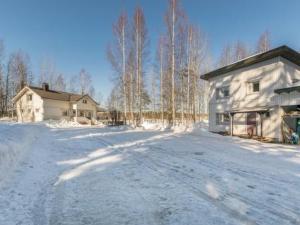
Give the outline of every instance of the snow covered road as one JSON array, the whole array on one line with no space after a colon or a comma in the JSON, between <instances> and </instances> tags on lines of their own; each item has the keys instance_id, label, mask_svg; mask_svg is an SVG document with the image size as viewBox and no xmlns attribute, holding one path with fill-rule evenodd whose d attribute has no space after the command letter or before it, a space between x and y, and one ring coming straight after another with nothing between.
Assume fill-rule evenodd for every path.
<instances>
[{"instance_id":1,"label":"snow covered road","mask_svg":"<svg viewBox=\"0 0 300 225\"><path fill-rule=\"evenodd\" d=\"M26 154L18 164L10 177L0 181L0 225L82 225L99 224L112 225L127 224L131 225L174 224L287 224L300 224L300 147L260 143L255 141L213 135L201 130L188 134L154 130L136 130L121 128L71 128L61 129L49 128L42 124L37 125L0 124L0 150L13 139L17 142L26 140L16 134L29 135L30 140L23 144Z\"/></svg>"}]
</instances>

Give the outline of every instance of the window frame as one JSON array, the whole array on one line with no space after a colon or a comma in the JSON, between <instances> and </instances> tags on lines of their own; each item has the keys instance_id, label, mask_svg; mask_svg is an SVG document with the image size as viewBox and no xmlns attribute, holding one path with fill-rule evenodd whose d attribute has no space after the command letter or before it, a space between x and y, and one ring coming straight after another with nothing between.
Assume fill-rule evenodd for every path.
<instances>
[{"instance_id":1,"label":"window frame","mask_svg":"<svg viewBox=\"0 0 300 225\"><path fill-rule=\"evenodd\" d=\"M223 112L225 113L216 113L216 125L229 125L230 123L230 115L231 114L227 113ZM225 118L226 116L226 120Z\"/></svg>"},{"instance_id":2,"label":"window frame","mask_svg":"<svg viewBox=\"0 0 300 225\"><path fill-rule=\"evenodd\" d=\"M261 87L260 80L256 80L254 81L248 81L247 84L247 93L248 95L260 93L261 89ZM258 85L258 90L255 90L255 85Z\"/></svg>"},{"instance_id":3,"label":"window frame","mask_svg":"<svg viewBox=\"0 0 300 225\"><path fill-rule=\"evenodd\" d=\"M226 85L226 86L217 87L216 90L216 98L217 100L226 99L230 97L230 85ZM223 94L223 96L220 96L220 92L224 93ZM227 93L227 95L224 94Z\"/></svg>"}]
</instances>

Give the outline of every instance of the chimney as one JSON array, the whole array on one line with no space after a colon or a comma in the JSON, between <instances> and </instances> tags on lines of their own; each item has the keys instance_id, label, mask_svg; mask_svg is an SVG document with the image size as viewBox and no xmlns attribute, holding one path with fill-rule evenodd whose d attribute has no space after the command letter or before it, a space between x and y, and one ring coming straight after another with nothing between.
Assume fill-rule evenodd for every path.
<instances>
[{"instance_id":1,"label":"chimney","mask_svg":"<svg viewBox=\"0 0 300 225\"><path fill-rule=\"evenodd\" d=\"M49 91L49 84L47 83L43 83L42 86L43 90L48 91Z\"/></svg>"}]
</instances>

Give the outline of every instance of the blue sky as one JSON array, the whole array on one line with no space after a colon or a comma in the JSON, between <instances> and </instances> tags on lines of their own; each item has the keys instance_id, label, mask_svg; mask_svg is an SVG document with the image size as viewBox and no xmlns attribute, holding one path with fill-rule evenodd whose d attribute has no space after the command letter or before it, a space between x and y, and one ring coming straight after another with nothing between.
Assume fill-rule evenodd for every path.
<instances>
[{"instance_id":1,"label":"blue sky","mask_svg":"<svg viewBox=\"0 0 300 225\"><path fill-rule=\"evenodd\" d=\"M0 38L5 40L7 54L19 49L26 51L30 56L34 73L38 76L38 68L43 58L51 58L55 63L57 70L68 76L77 74L82 67L90 72L93 78L95 88L107 96L111 88L110 77L113 72L106 58L106 47L112 37L111 25L116 20L121 10L125 8L131 16L136 4L144 8L151 43L150 51L155 49L158 35L164 31L163 17L167 6L167 0L50 0L0 0ZM200 27L208 36L213 57L217 58L224 44L240 40L249 45L254 45L260 34L267 29L271 34L273 46L286 44L300 51L300 0L253 0L249 1L235 0L182 0L181 3L192 22Z\"/></svg>"}]
</instances>

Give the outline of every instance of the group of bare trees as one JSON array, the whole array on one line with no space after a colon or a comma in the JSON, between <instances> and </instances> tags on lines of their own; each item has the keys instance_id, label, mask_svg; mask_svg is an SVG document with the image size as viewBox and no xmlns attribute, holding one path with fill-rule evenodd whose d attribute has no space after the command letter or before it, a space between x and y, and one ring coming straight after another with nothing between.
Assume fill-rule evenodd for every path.
<instances>
[{"instance_id":1,"label":"group of bare trees","mask_svg":"<svg viewBox=\"0 0 300 225\"><path fill-rule=\"evenodd\" d=\"M137 122L142 119L142 113L146 106L151 102L145 86L145 67L147 56L148 41L147 30L143 10L139 7L137 7L134 13L132 20L129 20L126 12L122 12L117 21L113 26L114 41L108 46L107 55L116 75L114 78L114 87L109 98L109 108L116 110L122 110L124 119L126 121Z\"/></svg>"},{"instance_id":2,"label":"group of bare trees","mask_svg":"<svg viewBox=\"0 0 300 225\"><path fill-rule=\"evenodd\" d=\"M236 43L232 44L227 44L223 49L217 66L221 67L224 66L228 65L232 63L243 59L251 55L264 52L270 50L271 46L270 34L267 30L260 35L260 36L255 47L251 48L241 41L237 41Z\"/></svg>"},{"instance_id":3,"label":"group of bare trees","mask_svg":"<svg viewBox=\"0 0 300 225\"><path fill-rule=\"evenodd\" d=\"M93 85L92 84L92 79L90 74L83 68L79 71L79 73L74 75L69 78L69 81L63 73L57 72L55 65L50 59L46 58L41 62L40 67L40 72L39 70L40 75L37 82L38 86L40 86L44 83L48 83L51 89L58 91L68 91L74 93L84 94L88 94L93 97L95 96L95 89Z\"/></svg>"},{"instance_id":4,"label":"group of bare trees","mask_svg":"<svg viewBox=\"0 0 300 225\"><path fill-rule=\"evenodd\" d=\"M159 67L157 75L159 78L160 90L159 94L160 100L160 107L161 119L163 122L166 118L169 123L173 124L177 121L181 123L192 121L196 122L196 115L204 112L199 105L201 96L206 100L207 90L204 81L199 78L201 73L208 69L207 67L209 58L208 43L206 36L200 28L190 22L187 16L180 6L179 0L169 0L169 4L168 9L165 15L165 22L166 26L165 33L161 35L158 45L157 52L157 63Z\"/></svg>"},{"instance_id":5,"label":"group of bare trees","mask_svg":"<svg viewBox=\"0 0 300 225\"><path fill-rule=\"evenodd\" d=\"M12 104L11 100L14 95L26 84L32 84L33 80L33 75L31 71L30 64L30 59L28 55L24 52L20 50L13 53L12 52L6 61L4 42L0 39L0 116L7 115L12 108Z\"/></svg>"},{"instance_id":6,"label":"group of bare trees","mask_svg":"<svg viewBox=\"0 0 300 225\"><path fill-rule=\"evenodd\" d=\"M200 73L208 68L204 65L208 53L206 36L199 28L189 23L186 15L180 7L178 0L169 0L169 4L168 9L165 15L165 31L158 40L157 55L151 75L148 80L151 85L148 85L148 91L150 88L151 95L148 94L145 82L146 67L150 71L148 63L148 39L145 19L143 11L140 7L136 8L132 20L128 20L127 14L123 11L117 21L113 26L114 42L109 45L108 50L108 58L115 72L114 82L115 86L108 100L110 108L116 109L122 111L125 119L138 123L142 121L144 115L149 115L149 110L157 119L166 120L172 124L179 119L182 123L187 120L196 120L196 115L202 107L200 101L201 96L207 95L206 86L199 78Z\"/></svg>"},{"instance_id":7,"label":"group of bare trees","mask_svg":"<svg viewBox=\"0 0 300 225\"><path fill-rule=\"evenodd\" d=\"M127 120L138 123L142 121L143 117L158 119L162 121L167 121L169 124L195 122L203 114L207 113L208 97L208 86L206 82L200 79L200 75L213 68L227 65L245 58L252 54L259 53L269 50L271 46L270 41L270 34L266 31L260 37L255 48L251 48L241 41L224 46L217 63L213 65L210 55L207 36L201 29L189 21L188 17L180 5L180 0L168 0L168 7L164 16L165 28L158 41L155 60L153 66L147 65L148 59L148 39L145 19L143 11L140 7L136 8L132 19L128 19L128 15L123 11L114 25L113 23L113 31L114 39L108 48L108 58L115 72L114 80L114 87L108 99L108 105L110 109L113 109L121 112L125 121ZM148 74L148 80L144 75ZM146 89L146 79L148 85Z\"/></svg>"}]
</instances>

